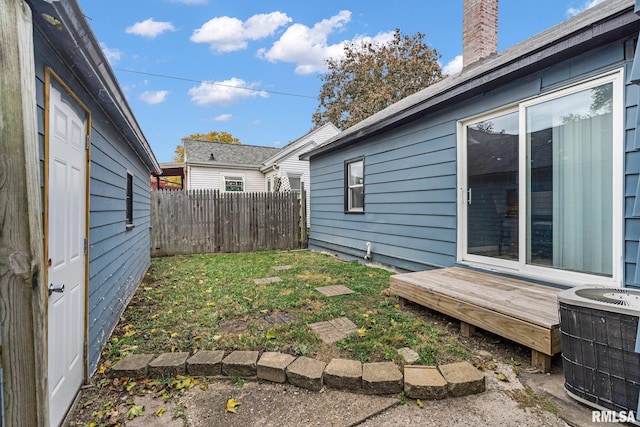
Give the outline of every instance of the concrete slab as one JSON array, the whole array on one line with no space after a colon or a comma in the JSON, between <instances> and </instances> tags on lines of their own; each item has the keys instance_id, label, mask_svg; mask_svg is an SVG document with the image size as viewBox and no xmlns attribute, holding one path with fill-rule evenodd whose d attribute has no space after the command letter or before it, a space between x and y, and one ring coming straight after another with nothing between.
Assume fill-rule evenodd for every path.
<instances>
[{"instance_id":1,"label":"concrete slab","mask_svg":"<svg viewBox=\"0 0 640 427\"><path fill-rule=\"evenodd\" d=\"M435 366L416 366L404 365L404 390L410 398L432 400L443 399L447 397L448 391L448 384L444 378Z\"/></svg>"},{"instance_id":2,"label":"concrete slab","mask_svg":"<svg viewBox=\"0 0 640 427\"><path fill-rule=\"evenodd\" d=\"M330 297L342 295L346 295L355 293L356 292L342 285L333 285L329 286L314 288L319 292L328 297Z\"/></svg>"},{"instance_id":3,"label":"concrete slab","mask_svg":"<svg viewBox=\"0 0 640 427\"><path fill-rule=\"evenodd\" d=\"M261 278L258 278L254 279L254 283L257 284L265 284L272 283L281 282L281 278L277 276L273 277Z\"/></svg>"},{"instance_id":4,"label":"concrete slab","mask_svg":"<svg viewBox=\"0 0 640 427\"><path fill-rule=\"evenodd\" d=\"M278 266L274 266L273 269L276 271L280 271L289 270L293 267L290 265L282 265Z\"/></svg>"},{"instance_id":5,"label":"concrete slab","mask_svg":"<svg viewBox=\"0 0 640 427\"><path fill-rule=\"evenodd\" d=\"M187 360L187 374L194 376L218 376L222 374L221 367L225 352L221 350L217 350L213 351L209 350L200 350Z\"/></svg>"},{"instance_id":6,"label":"concrete slab","mask_svg":"<svg viewBox=\"0 0 640 427\"><path fill-rule=\"evenodd\" d=\"M148 376L151 378L174 377L178 375L186 375L186 361L190 355L188 352L176 352L174 353L165 353L161 354L149 364L148 371Z\"/></svg>"},{"instance_id":7,"label":"concrete slab","mask_svg":"<svg viewBox=\"0 0 640 427\"><path fill-rule=\"evenodd\" d=\"M184 421L179 418L172 418L176 409L176 404L170 400L166 401L160 398L155 398L149 394L142 396L133 396L133 404L144 408L143 414L125 422L127 427L183 427ZM120 412L123 416L130 409L132 405L120 405ZM158 413L163 413L159 417Z\"/></svg>"},{"instance_id":8,"label":"concrete slab","mask_svg":"<svg viewBox=\"0 0 640 427\"><path fill-rule=\"evenodd\" d=\"M485 390L485 375L481 372L470 363L465 361L463 362L440 365L439 369L448 384L449 393L453 396L458 397L467 395L480 393Z\"/></svg>"},{"instance_id":9,"label":"concrete slab","mask_svg":"<svg viewBox=\"0 0 640 427\"><path fill-rule=\"evenodd\" d=\"M362 363L359 361L343 359L332 359L325 369L323 377L324 384L335 389L356 391L362 389Z\"/></svg>"},{"instance_id":10,"label":"concrete slab","mask_svg":"<svg viewBox=\"0 0 640 427\"><path fill-rule=\"evenodd\" d=\"M309 325L312 331L316 333L325 344L331 344L346 338L349 334L357 332L357 326L347 318L343 317L329 321L314 323Z\"/></svg>"},{"instance_id":11,"label":"concrete slab","mask_svg":"<svg viewBox=\"0 0 640 427\"><path fill-rule=\"evenodd\" d=\"M118 377L141 378L147 377L148 371L148 365L156 356L152 354L130 354L118 362L110 369L109 374L110 377Z\"/></svg>"},{"instance_id":12,"label":"concrete slab","mask_svg":"<svg viewBox=\"0 0 640 427\"><path fill-rule=\"evenodd\" d=\"M393 362L377 362L375 363L367 363L363 364L363 392L370 394L392 394L401 392L403 389L403 375L398 368Z\"/></svg>"},{"instance_id":13,"label":"concrete slab","mask_svg":"<svg viewBox=\"0 0 640 427\"><path fill-rule=\"evenodd\" d=\"M302 356L289 365L286 370L288 382L296 386L310 390L318 391L322 388L323 382L323 373L326 366L325 362Z\"/></svg>"},{"instance_id":14,"label":"concrete slab","mask_svg":"<svg viewBox=\"0 0 640 427\"><path fill-rule=\"evenodd\" d=\"M358 425L365 420L399 404L397 397L377 396L334 390L328 390L317 392L299 388L290 384L264 383L249 381L239 390L232 381L220 381L212 382L205 391L197 386L188 391L180 399L187 407L186 413L189 425L193 427L229 427L244 426L285 427L318 426L344 427ZM236 414L224 413L226 400L231 397L241 402Z\"/></svg>"},{"instance_id":15,"label":"concrete slab","mask_svg":"<svg viewBox=\"0 0 640 427\"><path fill-rule=\"evenodd\" d=\"M296 358L292 355L276 352L264 352L257 363L257 378L267 380L272 382L283 383L287 381L286 369Z\"/></svg>"},{"instance_id":16,"label":"concrete slab","mask_svg":"<svg viewBox=\"0 0 640 427\"><path fill-rule=\"evenodd\" d=\"M229 376L236 376L244 378L251 378L257 376L257 362L259 355L259 351L233 351L222 360L222 374Z\"/></svg>"},{"instance_id":17,"label":"concrete slab","mask_svg":"<svg viewBox=\"0 0 640 427\"><path fill-rule=\"evenodd\" d=\"M342 317L340 318L334 319L328 322L336 329L341 332L348 334L352 333L357 332L358 328L351 320L346 317Z\"/></svg>"}]
</instances>

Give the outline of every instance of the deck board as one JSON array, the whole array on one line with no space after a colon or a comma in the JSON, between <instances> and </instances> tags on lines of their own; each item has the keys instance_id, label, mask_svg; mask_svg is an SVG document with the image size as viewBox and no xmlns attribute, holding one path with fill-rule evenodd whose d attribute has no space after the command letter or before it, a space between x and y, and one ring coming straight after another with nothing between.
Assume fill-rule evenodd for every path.
<instances>
[{"instance_id":1,"label":"deck board","mask_svg":"<svg viewBox=\"0 0 640 427\"><path fill-rule=\"evenodd\" d=\"M459 267L440 269L395 275L391 277L391 293L441 312L527 346L536 351L549 355L556 354L561 350L557 298L558 289L526 281Z\"/></svg>"},{"instance_id":2,"label":"deck board","mask_svg":"<svg viewBox=\"0 0 640 427\"><path fill-rule=\"evenodd\" d=\"M559 326L559 317L557 303L557 293L561 290L525 281L458 267L403 274L392 276L392 281L409 283L471 303L478 306L523 320L548 328L554 328Z\"/></svg>"}]
</instances>

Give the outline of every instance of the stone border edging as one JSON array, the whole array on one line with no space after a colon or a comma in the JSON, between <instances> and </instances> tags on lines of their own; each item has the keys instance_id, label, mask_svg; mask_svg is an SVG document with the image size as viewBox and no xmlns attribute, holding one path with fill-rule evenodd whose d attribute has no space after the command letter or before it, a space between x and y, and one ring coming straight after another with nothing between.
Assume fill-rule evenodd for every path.
<instances>
[{"instance_id":1,"label":"stone border edging","mask_svg":"<svg viewBox=\"0 0 640 427\"><path fill-rule=\"evenodd\" d=\"M483 392L485 388L485 375L468 362L453 363L437 366L404 365L404 373L392 362L363 363L346 359L333 359L329 364L305 356L295 357L288 354L276 352L234 351L227 354L221 350L203 350L191 355L187 352L165 353L156 356L149 354L132 354L119 361L107 373L111 377L148 378L172 377L180 375L215 377L238 377L246 379L258 379L278 383L287 383L310 390L318 391L325 385L334 389L378 395L396 394L404 391L409 398L427 400L442 399L448 396L456 397Z\"/></svg>"}]
</instances>

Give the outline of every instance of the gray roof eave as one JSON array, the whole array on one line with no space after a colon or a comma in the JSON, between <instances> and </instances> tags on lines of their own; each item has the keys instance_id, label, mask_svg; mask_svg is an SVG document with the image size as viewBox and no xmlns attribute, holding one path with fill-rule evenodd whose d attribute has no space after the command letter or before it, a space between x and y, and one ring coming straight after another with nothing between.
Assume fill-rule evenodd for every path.
<instances>
[{"instance_id":1,"label":"gray roof eave","mask_svg":"<svg viewBox=\"0 0 640 427\"><path fill-rule=\"evenodd\" d=\"M184 165L191 166L214 168L236 169L239 170L255 170L259 171L264 165L243 165L228 163L216 163L210 162L212 163L198 162L189 162Z\"/></svg>"},{"instance_id":2,"label":"gray roof eave","mask_svg":"<svg viewBox=\"0 0 640 427\"><path fill-rule=\"evenodd\" d=\"M407 123L434 109L475 96L490 87L494 89L497 83L518 78L556 62L564 56L585 51L591 47L620 37L621 32L639 32L639 18L633 12L635 0L609 0L495 55L486 58L470 66L457 75L451 76L395 103L340 133L321 146L302 155L301 159L308 159L331 152Z\"/></svg>"},{"instance_id":3,"label":"gray roof eave","mask_svg":"<svg viewBox=\"0 0 640 427\"><path fill-rule=\"evenodd\" d=\"M52 3L40 0L27 0L33 12L34 27L52 44L61 58L74 73L95 99L97 103L114 124L131 144L132 148L152 173L161 173L161 168L132 111L119 85L111 67L102 50L79 5L77 0L61 1ZM43 19L42 14L51 15L60 21L61 25L60 29L53 26Z\"/></svg>"}]
</instances>

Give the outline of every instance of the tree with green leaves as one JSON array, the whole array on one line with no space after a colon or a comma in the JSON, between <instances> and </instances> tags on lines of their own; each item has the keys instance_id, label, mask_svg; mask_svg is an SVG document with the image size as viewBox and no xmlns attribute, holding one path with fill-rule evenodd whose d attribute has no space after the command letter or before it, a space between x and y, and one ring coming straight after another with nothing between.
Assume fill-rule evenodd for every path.
<instances>
[{"instance_id":1,"label":"tree with green leaves","mask_svg":"<svg viewBox=\"0 0 640 427\"><path fill-rule=\"evenodd\" d=\"M211 131L205 134L203 133L198 133L192 134L182 139L205 141L216 142L220 142L236 144L241 144L241 141L228 132ZM184 144L178 144L175 150L174 162L184 162Z\"/></svg>"},{"instance_id":2,"label":"tree with green leaves","mask_svg":"<svg viewBox=\"0 0 640 427\"><path fill-rule=\"evenodd\" d=\"M412 36L401 34L400 30L396 28L392 40L386 43L358 42L346 44L344 48L344 56L340 58L331 58L327 60L328 72L320 77L323 83L319 96L319 104L312 118L314 125L319 126L329 121L340 128L345 129L398 101L444 78L438 61L441 55L436 49L429 47L423 40L425 35L419 32Z\"/></svg>"}]
</instances>

